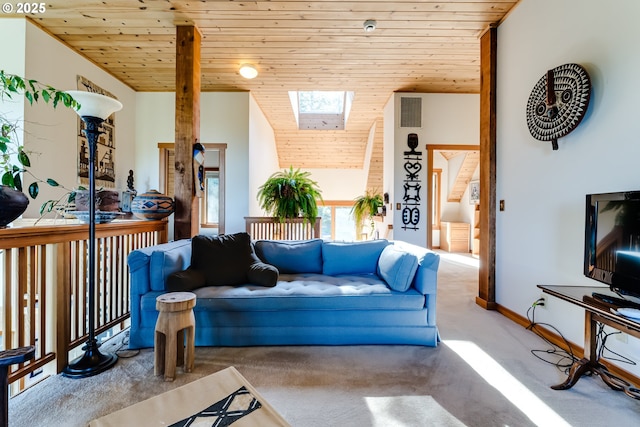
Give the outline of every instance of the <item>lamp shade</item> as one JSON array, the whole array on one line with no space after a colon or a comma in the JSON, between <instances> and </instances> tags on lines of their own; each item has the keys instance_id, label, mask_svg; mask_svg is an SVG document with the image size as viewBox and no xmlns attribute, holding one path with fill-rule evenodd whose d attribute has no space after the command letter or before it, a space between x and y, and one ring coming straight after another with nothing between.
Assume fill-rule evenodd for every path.
<instances>
[{"instance_id":1,"label":"lamp shade","mask_svg":"<svg viewBox=\"0 0 640 427\"><path fill-rule=\"evenodd\" d=\"M101 118L103 121L113 113L122 109L122 103L115 99L107 96L91 92L70 90L65 92L70 95L81 105L79 110L76 111L79 116L87 116Z\"/></svg>"},{"instance_id":2,"label":"lamp shade","mask_svg":"<svg viewBox=\"0 0 640 427\"><path fill-rule=\"evenodd\" d=\"M248 64L243 64L240 68L239 72L240 72L241 76L247 79L251 79L255 78L258 74L258 72L254 65Z\"/></svg>"}]
</instances>

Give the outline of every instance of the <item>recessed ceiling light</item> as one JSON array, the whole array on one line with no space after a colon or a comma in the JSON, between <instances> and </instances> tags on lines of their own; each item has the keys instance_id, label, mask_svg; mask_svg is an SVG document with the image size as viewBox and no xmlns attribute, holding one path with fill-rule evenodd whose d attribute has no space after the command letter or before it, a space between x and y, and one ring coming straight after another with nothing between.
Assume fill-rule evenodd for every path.
<instances>
[{"instance_id":1,"label":"recessed ceiling light","mask_svg":"<svg viewBox=\"0 0 640 427\"><path fill-rule=\"evenodd\" d=\"M240 66L239 72L241 76L247 79L251 79L255 78L258 74L258 72L254 65L248 64L244 64Z\"/></svg>"},{"instance_id":2,"label":"recessed ceiling light","mask_svg":"<svg viewBox=\"0 0 640 427\"><path fill-rule=\"evenodd\" d=\"M376 28L377 22L374 20L369 19L371 20L366 20L363 24L363 28L365 32L369 33L374 31Z\"/></svg>"}]
</instances>

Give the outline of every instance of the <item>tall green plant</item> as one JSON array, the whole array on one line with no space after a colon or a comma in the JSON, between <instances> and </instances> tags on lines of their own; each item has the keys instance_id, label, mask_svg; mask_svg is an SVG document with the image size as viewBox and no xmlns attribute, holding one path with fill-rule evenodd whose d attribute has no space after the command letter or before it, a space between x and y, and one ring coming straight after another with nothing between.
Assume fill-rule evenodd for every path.
<instances>
[{"instance_id":1,"label":"tall green plant","mask_svg":"<svg viewBox=\"0 0 640 427\"><path fill-rule=\"evenodd\" d=\"M321 192L316 181L310 179L310 173L302 171L299 169L294 170L291 165L290 168L273 174L267 180L258 190L257 198L261 208L268 214L275 216L282 222L290 218L294 218L303 217L314 225L318 212L317 201L322 199Z\"/></svg>"},{"instance_id":2,"label":"tall green plant","mask_svg":"<svg viewBox=\"0 0 640 427\"><path fill-rule=\"evenodd\" d=\"M38 196L40 183L46 182L49 186L57 187L61 185L56 181L50 178L45 180L40 179L28 170L31 165L29 154L19 142L17 132L17 124L9 120L4 114L0 114L0 162L1 184L23 192L21 173L29 173L36 180L28 187L28 194L34 199ZM13 95L22 95L26 98L30 105L41 100L47 103L51 102L55 109L60 103L69 108L79 109L81 105L65 92L61 91L32 79L28 79L0 70L0 101L11 99Z\"/></svg>"},{"instance_id":3,"label":"tall green plant","mask_svg":"<svg viewBox=\"0 0 640 427\"><path fill-rule=\"evenodd\" d=\"M373 223L373 216L378 212L378 208L383 206L384 202L381 194L373 190L367 190L364 195L360 196L354 200L354 204L351 210L351 213L355 221L357 229L361 229L364 225L365 220L369 219L372 233L376 225Z\"/></svg>"}]
</instances>

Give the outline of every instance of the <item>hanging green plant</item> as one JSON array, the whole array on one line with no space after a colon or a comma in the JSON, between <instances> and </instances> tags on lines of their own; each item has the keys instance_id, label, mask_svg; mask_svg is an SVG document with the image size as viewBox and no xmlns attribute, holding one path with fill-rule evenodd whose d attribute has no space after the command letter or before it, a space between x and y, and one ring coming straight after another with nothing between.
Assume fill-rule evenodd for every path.
<instances>
[{"instance_id":1,"label":"hanging green plant","mask_svg":"<svg viewBox=\"0 0 640 427\"><path fill-rule=\"evenodd\" d=\"M311 173L298 169L294 170L292 166L288 169L272 174L263 185L259 187L257 197L260 206L266 213L278 218L281 223L288 219L302 217L314 225L318 214L317 200L322 200L321 191L316 182L309 178Z\"/></svg>"},{"instance_id":2,"label":"hanging green plant","mask_svg":"<svg viewBox=\"0 0 640 427\"><path fill-rule=\"evenodd\" d=\"M357 230L363 229L365 220L369 219L372 234L376 226L373 221L373 217L384 204L382 195L374 190L367 190L364 195L360 196L354 200L354 204L351 210L351 213L355 221Z\"/></svg>"}]
</instances>

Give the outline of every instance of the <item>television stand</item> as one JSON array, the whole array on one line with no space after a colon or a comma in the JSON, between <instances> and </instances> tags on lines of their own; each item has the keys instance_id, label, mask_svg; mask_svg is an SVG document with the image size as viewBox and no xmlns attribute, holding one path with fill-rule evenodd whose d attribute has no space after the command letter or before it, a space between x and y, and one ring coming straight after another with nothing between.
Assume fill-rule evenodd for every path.
<instances>
[{"instance_id":1,"label":"television stand","mask_svg":"<svg viewBox=\"0 0 640 427\"><path fill-rule=\"evenodd\" d=\"M570 369L567 379L562 383L550 387L556 390L566 390L574 386L582 376L589 373L598 375L612 390L623 391L630 397L640 400L640 389L621 378L613 374L603 365L599 361L597 349L597 324L601 323L640 339L640 323L616 313L611 309L618 307L610 302L615 300L617 295L606 288L600 287L578 286L557 286L537 285L543 292L556 297L585 309L584 357L574 363ZM606 302L601 299L603 295L612 297ZM595 291L598 298L592 296Z\"/></svg>"}]
</instances>

